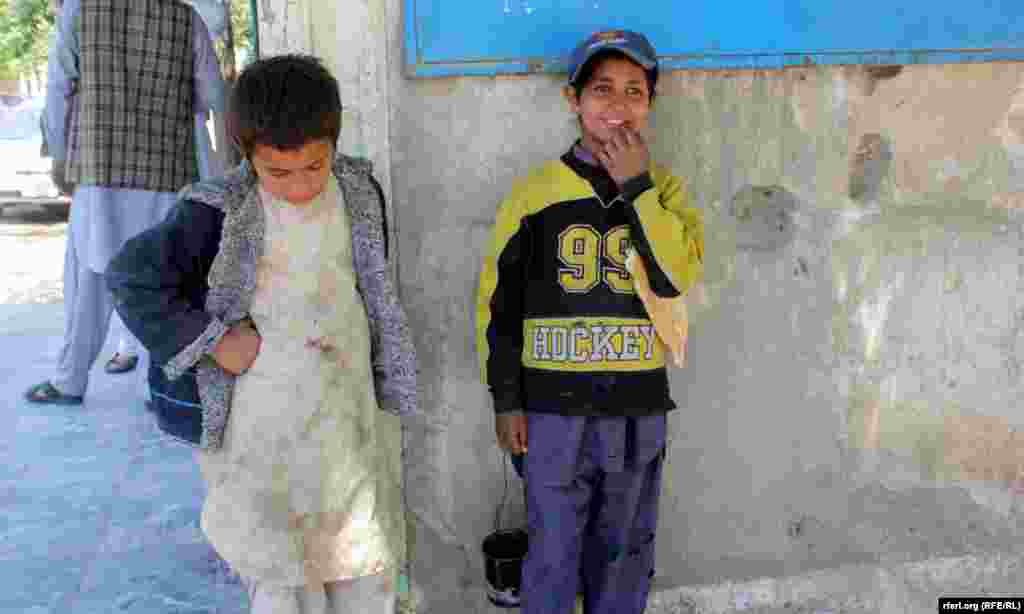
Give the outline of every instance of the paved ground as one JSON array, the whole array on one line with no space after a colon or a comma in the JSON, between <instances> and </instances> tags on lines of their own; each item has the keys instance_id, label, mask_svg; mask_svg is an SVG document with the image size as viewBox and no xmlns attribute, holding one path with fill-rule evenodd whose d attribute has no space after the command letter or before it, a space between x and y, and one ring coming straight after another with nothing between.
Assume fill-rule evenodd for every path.
<instances>
[{"instance_id":1,"label":"paved ground","mask_svg":"<svg viewBox=\"0 0 1024 614\"><path fill-rule=\"evenodd\" d=\"M31 209L20 209L10 208L0 211L0 304L24 304L59 303L62 299L61 285L65 235L67 226L66 219L43 212L34 213Z\"/></svg>"},{"instance_id":2,"label":"paved ground","mask_svg":"<svg viewBox=\"0 0 1024 614\"><path fill-rule=\"evenodd\" d=\"M49 376L59 348L63 324L60 283L66 221L45 216L0 217L0 406L4 411L0 434L0 614L96 614L112 612L155 614L233 614L246 611L243 589L206 542L197 524L203 489L190 449L162 438L142 405L138 374L110 376L97 369L84 405L77 407L38 406L21 400L24 388Z\"/></svg>"}]
</instances>

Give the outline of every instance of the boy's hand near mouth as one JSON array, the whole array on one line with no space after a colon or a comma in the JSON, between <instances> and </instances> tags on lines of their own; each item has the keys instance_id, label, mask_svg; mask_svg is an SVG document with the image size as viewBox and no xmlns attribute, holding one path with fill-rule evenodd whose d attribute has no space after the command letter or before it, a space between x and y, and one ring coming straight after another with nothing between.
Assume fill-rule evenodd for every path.
<instances>
[{"instance_id":1,"label":"boy's hand near mouth","mask_svg":"<svg viewBox=\"0 0 1024 614\"><path fill-rule=\"evenodd\" d=\"M627 181L648 171L650 160L649 150L643 137L637 132L631 128L624 125L614 130L610 139L604 143L603 149L593 153L620 187Z\"/></svg>"}]
</instances>

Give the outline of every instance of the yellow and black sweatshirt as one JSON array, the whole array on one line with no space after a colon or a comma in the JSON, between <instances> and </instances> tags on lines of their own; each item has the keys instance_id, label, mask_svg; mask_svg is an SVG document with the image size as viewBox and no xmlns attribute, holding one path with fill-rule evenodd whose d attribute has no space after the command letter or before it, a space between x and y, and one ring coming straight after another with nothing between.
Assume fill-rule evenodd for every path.
<instances>
[{"instance_id":1,"label":"yellow and black sweatshirt","mask_svg":"<svg viewBox=\"0 0 1024 614\"><path fill-rule=\"evenodd\" d=\"M522 410L585 416L641 416L673 410L665 366L665 352L625 267L626 249L632 245L646 265L653 293L669 298L686 291L703 271L703 225L701 211L687 205L683 181L653 162L648 172L626 182L620 190L604 169L582 160L577 147L558 159L550 161L518 181L499 207L491 245L483 264L477 302L476 336L483 381L490 387L496 413Z\"/></svg>"}]
</instances>

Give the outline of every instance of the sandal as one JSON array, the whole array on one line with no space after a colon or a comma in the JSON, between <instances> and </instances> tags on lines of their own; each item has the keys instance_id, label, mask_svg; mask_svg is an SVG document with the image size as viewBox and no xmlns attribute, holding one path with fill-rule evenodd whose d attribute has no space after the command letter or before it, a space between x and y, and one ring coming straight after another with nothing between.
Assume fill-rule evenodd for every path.
<instances>
[{"instance_id":1,"label":"sandal","mask_svg":"<svg viewBox=\"0 0 1024 614\"><path fill-rule=\"evenodd\" d=\"M138 355L123 355L116 352L106 364L104 370L108 373L115 374L129 372L136 368L138 361Z\"/></svg>"},{"instance_id":2,"label":"sandal","mask_svg":"<svg viewBox=\"0 0 1024 614\"><path fill-rule=\"evenodd\" d=\"M55 388L49 381L45 381L28 389L24 395L26 400L33 403L39 403L63 405L77 405L82 404L83 400L82 396L65 395Z\"/></svg>"}]
</instances>

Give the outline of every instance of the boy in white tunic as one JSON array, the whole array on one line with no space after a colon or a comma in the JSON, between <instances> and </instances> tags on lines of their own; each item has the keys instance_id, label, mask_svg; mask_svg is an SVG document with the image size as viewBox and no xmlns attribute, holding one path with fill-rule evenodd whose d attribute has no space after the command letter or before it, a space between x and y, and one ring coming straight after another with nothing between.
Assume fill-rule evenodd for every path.
<instances>
[{"instance_id":1,"label":"boy in white tunic","mask_svg":"<svg viewBox=\"0 0 1024 614\"><path fill-rule=\"evenodd\" d=\"M415 402L414 351L387 266L382 197L365 161L334 155L342 114L337 83L316 59L303 56L283 56L259 61L243 71L232 93L227 127L247 160L222 182L184 190L179 208L162 225L130 243L107 272L125 322L164 364L169 381L194 368L203 413L199 463L208 488L201 525L217 551L246 581L254 614L389 613L394 610L397 575L406 554L400 481L401 437L399 416L410 412ZM179 322L173 335L178 342L163 341L158 330L161 319ZM205 309L171 308L179 296L184 304L203 304Z\"/></svg>"}]
</instances>

